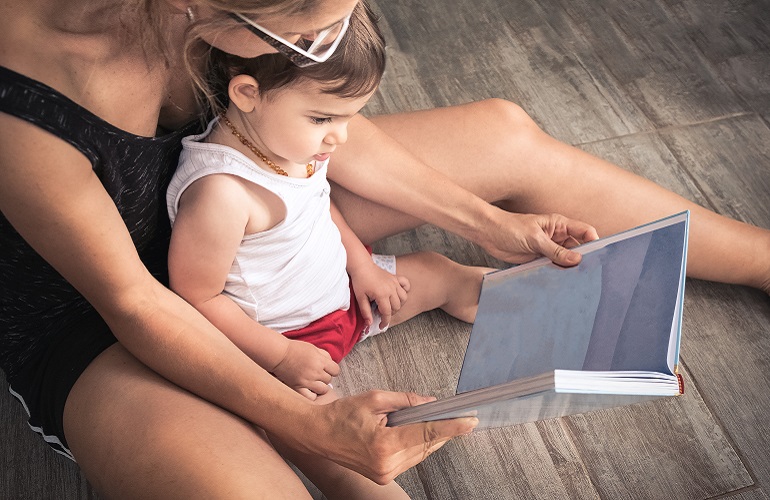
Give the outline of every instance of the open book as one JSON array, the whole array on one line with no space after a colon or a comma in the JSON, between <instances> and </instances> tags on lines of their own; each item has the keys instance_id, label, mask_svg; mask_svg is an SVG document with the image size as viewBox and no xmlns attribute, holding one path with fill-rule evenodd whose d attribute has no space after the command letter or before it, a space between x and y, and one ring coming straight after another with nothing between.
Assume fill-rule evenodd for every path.
<instances>
[{"instance_id":1,"label":"open book","mask_svg":"<svg viewBox=\"0 0 770 500\"><path fill-rule=\"evenodd\" d=\"M388 417L389 426L472 415L480 419L479 428L504 426L629 404L655 398L682 394L684 389L678 367L689 219L688 211L637 228L581 245L574 249L584 257L578 267L562 268L544 258L486 275L482 284L477 317L470 336L455 396L391 413Z\"/></svg>"}]
</instances>

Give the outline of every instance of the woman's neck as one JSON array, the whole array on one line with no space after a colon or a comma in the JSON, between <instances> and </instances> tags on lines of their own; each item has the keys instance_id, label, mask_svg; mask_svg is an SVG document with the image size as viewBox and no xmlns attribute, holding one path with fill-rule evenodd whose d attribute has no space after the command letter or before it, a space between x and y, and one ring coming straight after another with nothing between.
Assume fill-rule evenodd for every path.
<instances>
[{"instance_id":1,"label":"woman's neck","mask_svg":"<svg viewBox=\"0 0 770 500\"><path fill-rule=\"evenodd\" d=\"M76 35L91 35L112 32L116 29L121 29L120 14L125 8L125 3L118 0L69 0L65 1L47 0L28 0L24 2L18 2L11 0L0 0L0 25L6 25L10 28L13 23L20 20L34 21L37 29L32 33L38 33L44 36L48 32L58 32Z\"/></svg>"},{"instance_id":2,"label":"woman's neck","mask_svg":"<svg viewBox=\"0 0 770 500\"><path fill-rule=\"evenodd\" d=\"M101 33L113 33L117 30L125 29L125 25L121 25L121 16L125 8L123 2L112 0L100 0L96 1L82 0L71 0L64 2L54 2L57 7L53 9L43 11L40 18L46 21L49 26L62 32L83 35L95 35ZM39 2L43 4L49 4L52 2Z\"/></svg>"},{"instance_id":3,"label":"woman's neck","mask_svg":"<svg viewBox=\"0 0 770 500\"><path fill-rule=\"evenodd\" d=\"M25 2L0 1L0 45L15 48L3 54L3 59L13 60L14 56L20 59L19 64L24 65L23 59L33 60L50 58L52 63L71 58L97 63L101 60L113 60L120 54L126 54L137 40L135 34L139 26L138 15L125 8L120 0L72 0L59 2L54 0L32 0Z\"/></svg>"}]
</instances>

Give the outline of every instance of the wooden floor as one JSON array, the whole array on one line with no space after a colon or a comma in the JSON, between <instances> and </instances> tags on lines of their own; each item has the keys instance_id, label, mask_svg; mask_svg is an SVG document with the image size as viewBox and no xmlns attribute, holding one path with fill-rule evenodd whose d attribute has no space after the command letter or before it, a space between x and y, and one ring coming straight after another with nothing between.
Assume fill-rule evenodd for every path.
<instances>
[{"instance_id":1,"label":"wooden floor","mask_svg":"<svg viewBox=\"0 0 770 500\"><path fill-rule=\"evenodd\" d=\"M389 68L380 93L366 110L372 114L429 108L501 96L519 103L552 135L643 175L699 203L743 221L770 228L770 0L379 0L377 4L389 42ZM770 299L755 290L688 280L681 356L688 389L683 397L478 433L455 440L397 480L416 499L632 498L637 499L766 499L770 490ZM441 313L429 313L358 346L345 362L338 386L350 394L372 387L409 390L443 396L453 393L470 328ZM95 494L74 465L50 451L26 429L19 406L7 395L0 395L1 499L95 498ZM441 231L428 227L381 243L379 251L400 252L431 247L465 263L494 264L479 249Z\"/></svg>"}]
</instances>

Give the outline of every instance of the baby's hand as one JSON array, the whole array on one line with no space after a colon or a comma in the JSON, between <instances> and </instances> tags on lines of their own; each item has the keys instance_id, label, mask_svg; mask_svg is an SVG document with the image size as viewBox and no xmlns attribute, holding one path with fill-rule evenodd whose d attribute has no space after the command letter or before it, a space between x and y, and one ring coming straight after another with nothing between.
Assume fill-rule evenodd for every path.
<instances>
[{"instance_id":1,"label":"baby's hand","mask_svg":"<svg viewBox=\"0 0 770 500\"><path fill-rule=\"evenodd\" d=\"M304 341L290 340L283 358L273 370L273 374L284 383L309 399L314 400L317 396L328 392L330 388L329 384L333 377L339 374L340 370L338 364L334 362L328 352Z\"/></svg>"},{"instance_id":2,"label":"baby's hand","mask_svg":"<svg viewBox=\"0 0 770 500\"><path fill-rule=\"evenodd\" d=\"M372 264L351 274L351 280L356 299L363 318L367 325L371 325L373 320L371 301L376 303L382 319L379 326L382 330L389 325L392 315L398 312L407 298L407 293L410 288L409 280L404 276L394 275L384 270L373 263Z\"/></svg>"}]
</instances>

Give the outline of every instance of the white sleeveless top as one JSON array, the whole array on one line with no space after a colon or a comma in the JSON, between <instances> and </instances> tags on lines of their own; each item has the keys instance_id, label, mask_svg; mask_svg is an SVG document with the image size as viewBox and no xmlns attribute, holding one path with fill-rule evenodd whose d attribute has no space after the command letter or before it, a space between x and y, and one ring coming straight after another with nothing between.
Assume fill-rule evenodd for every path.
<instances>
[{"instance_id":1,"label":"white sleeveless top","mask_svg":"<svg viewBox=\"0 0 770 500\"><path fill-rule=\"evenodd\" d=\"M208 135L217 119L214 119L203 134L184 138L178 167L167 190L167 208L173 226L181 194L195 181L210 174L228 174L237 176L263 187L274 193L284 202L287 217L270 230L244 236L228 275L223 293L231 298L254 320L279 332L301 328L332 312L349 307L350 295L349 280L346 270L346 254L339 231L331 218L330 209L330 186L326 177L328 161L316 166L316 172L309 178L286 177L264 170L237 150L223 145L199 142Z\"/></svg>"}]
</instances>

